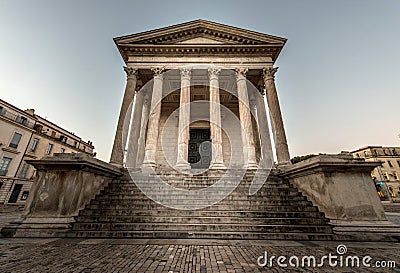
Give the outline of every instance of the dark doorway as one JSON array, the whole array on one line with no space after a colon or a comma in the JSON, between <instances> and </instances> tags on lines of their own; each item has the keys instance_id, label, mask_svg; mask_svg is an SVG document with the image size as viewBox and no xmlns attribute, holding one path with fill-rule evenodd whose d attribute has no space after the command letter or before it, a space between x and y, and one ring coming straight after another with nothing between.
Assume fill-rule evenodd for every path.
<instances>
[{"instance_id":1,"label":"dark doorway","mask_svg":"<svg viewBox=\"0 0 400 273\"><path fill-rule=\"evenodd\" d=\"M19 194L20 194L22 186L22 184L15 184L14 188L9 199L8 203L16 203L18 199Z\"/></svg>"},{"instance_id":2,"label":"dark doorway","mask_svg":"<svg viewBox=\"0 0 400 273\"><path fill-rule=\"evenodd\" d=\"M210 129L190 129L190 137L188 149L188 160L191 165L191 168L199 169L200 168L208 168L210 165L212 154L212 149L210 137Z\"/></svg>"}]
</instances>

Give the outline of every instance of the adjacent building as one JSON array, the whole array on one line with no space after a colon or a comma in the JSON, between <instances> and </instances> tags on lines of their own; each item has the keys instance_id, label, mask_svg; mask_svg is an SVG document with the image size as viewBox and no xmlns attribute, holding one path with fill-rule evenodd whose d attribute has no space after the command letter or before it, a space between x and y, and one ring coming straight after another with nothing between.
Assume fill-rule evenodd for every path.
<instances>
[{"instance_id":1,"label":"adjacent building","mask_svg":"<svg viewBox=\"0 0 400 273\"><path fill-rule=\"evenodd\" d=\"M353 157L358 158L362 158L368 161L378 161L382 162L382 165L376 168L371 172L371 176L375 183L376 188L381 200L385 201L400 202L400 147L367 146L359 149L352 152Z\"/></svg>"},{"instance_id":2,"label":"adjacent building","mask_svg":"<svg viewBox=\"0 0 400 273\"><path fill-rule=\"evenodd\" d=\"M29 109L24 111L0 99L0 204L23 204L27 198L35 176L35 169L31 165L27 163L28 160L37 159L57 153L74 153L83 152L94 156L94 147L91 141L84 141L79 137L57 125L35 114L34 109Z\"/></svg>"}]
</instances>

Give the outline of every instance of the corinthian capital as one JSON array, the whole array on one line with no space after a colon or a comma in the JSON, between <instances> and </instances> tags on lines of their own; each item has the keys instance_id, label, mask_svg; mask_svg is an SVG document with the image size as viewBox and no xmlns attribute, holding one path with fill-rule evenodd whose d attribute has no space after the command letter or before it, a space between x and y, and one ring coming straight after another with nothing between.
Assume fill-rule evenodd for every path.
<instances>
[{"instance_id":1,"label":"corinthian capital","mask_svg":"<svg viewBox=\"0 0 400 273\"><path fill-rule=\"evenodd\" d=\"M123 66L124 70L126 73L128 79L132 78L137 79L137 73L138 69L132 67L128 67L124 66L124 68Z\"/></svg>"},{"instance_id":2,"label":"corinthian capital","mask_svg":"<svg viewBox=\"0 0 400 273\"><path fill-rule=\"evenodd\" d=\"M274 80L275 75L276 71L277 73L278 67L268 67L263 69L263 73L264 81L269 80Z\"/></svg>"},{"instance_id":3,"label":"corinthian capital","mask_svg":"<svg viewBox=\"0 0 400 273\"><path fill-rule=\"evenodd\" d=\"M163 72L165 69L164 65L163 67L151 67L151 71L154 73L154 77L161 77Z\"/></svg>"},{"instance_id":4,"label":"corinthian capital","mask_svg":"<svg viewBox=\"0 0 400 273\"><path fill-rule=\"evenodd\" d=\"M180 68L180 73L182 81L183 80L190 80L191 76L191 69L189 68Z\"/></svg>"},{"instance_id":5,"label":"corinthian capital","mask_svg":"<svg viewBox=\"0 0 400 273\"><path fill-rule=\"evenodd\" d=\"M211 81L211 79L218 79L218 76L221 70L221 68L215 67L211 67L209 68L208 69L208 75Z\"/></svg>"},{"instance_id":6,"label":"corinthian capital","mask_svg":"<svg viewBox=\"0 0 400 273\"><path fill-rule=\"evenodd\" d=\"M246 75L248 71L248 69L246 68L237 68L235 69L236 73L237 80L242 80L246 79Z\"/></svg>"}]
</instances>

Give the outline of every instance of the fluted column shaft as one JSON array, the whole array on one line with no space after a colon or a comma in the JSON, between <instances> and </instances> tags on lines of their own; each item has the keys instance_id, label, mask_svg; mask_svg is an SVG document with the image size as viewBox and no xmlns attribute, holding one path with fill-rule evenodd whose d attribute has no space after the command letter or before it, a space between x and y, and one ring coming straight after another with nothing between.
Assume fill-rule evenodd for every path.
<instances>
[{"instance_id":1,"label":"fluted column shaft","mask_svg":"<svg viewBox=\"0 0 400 273\"><path fill-rule=\"evenodd\" d=\"M276 149L276 154L278 162L278 165L286 165L290 164L290 158L287 141L282 118L280 107L275 84L274 76L278 68L267 67L263 69L264 75L264 79L266 90L266 95L271 117L275 143Z\"/></svg>"},{"instance_id":2,"label":"fluted column shaft","mask_svg":"<svg viewBox=\"0 0 400 273\"><path fill-rule=\"evenodd\" d=\"M179 110L178 140L178 148L177 157L176 168L183 169L190 169L190 165L188 162L188 148L189 138L190 110L190 86L191 70L187 68L180 69L181 79L180 105Z\"/></svg>"},{"instance_id":3,"label":"fluted column shaft","mask_svg":"<svg viewBox=\"0 0 400 273\"><path fill-rule=\"evenodd\" d=\"M272 148L269 129L264 99L264 95L261 89L262 94L256 99L256 104L258 124L260 137L261 147L261 159L259 164L261 168L269 168L273 166L273 157Z\"/></svg>"},{"instance_id":4,"label":"fluted column shaft","mask_svg":"<svg viewBox=\"0 0 400 273\"><path fill-rule=\"evenodd\" d=\"M219 83L218 76L221 70L220 68L209 68L208 72L210 83L210 128L212 147L212 154L211 169L217 169L226 168L223 161L222 135L221 122L220 100L219 91Z\"/></svg>"},{"instance_id":5,"label":"fluted column shaft","mask_svg":"<svg viewBox=\"0 0 400 273\"><path fill-rule=\"evenodd\" d=\"M141 166L143 162L144 158L145 148L145 139L147 126L149 118L150 105L150 101L148 97L147 96L144 98L142 112L142 117L140 125L140 134L138 142L138 151L137 155L136 164L137 166Z\"/></svg>"},{"instance_id":6,"label":"fluted column shaft","mask_svg":"<svg viewBox=\"0 0 400 273\"><path fill-rule=\"evenodd\" d=\"M127 129L129 125L130 119L125 117L130 117L132 109L131 104L134 98L137 80L137 69L130 67L124 67L124 71L126 72L127 76L127 81L126 85L123 99L121 107L113 146L110 161L111 164L121 167L123 166L124 152L128 131ZM125 126L126 130L123 130Z\"/></svg>"},{"instance_id":7,"label":"fluted column shaft","mask_svg":"<svg viewBox=\"0 0 400 273\"><path fill-rule=\"evenodd\" d=\"M139 91L136 95L135 103L131 125L130 131L130 135L128 143L128 152L126 156L126 165L127 167L136 168L138 167L137 163L138 149L138 142L140 134L141 128L140 126L142 117L143 99L143 93Z\"/></svg>"},{"instance_id":8,"label":"fluted column shaft","mask_svg":"<svg viewBox=\"0 0 400 273\"><path fill-rule=\"evenodd\" d=\"M163 85L163 76L162 74L163 68L151 68L154 73L154 77L152 97L151 104L149 120L147 133L145 149L145 156L144 161L142 166L146 168L147 167L156 167L156 154L158 141L159 131L159 123L161 112L161 105Z\"/></svg>"},{"instance_id":9,"label":"fluted column shaft","mask_svg":"<svg viewBox=\"0 0 400 273\"><path fill-rule=\"evenodd\" d=\"M256 156L252 125L251 117L251 113L249 107L248 91L247 88L246 77L247 69L236 69L237 85L238 96L239 102L239 113L241 126L243 149L245 160L245 167L249 169L253 169L258 167L256 160Z\"/></svg>"}]
</instances>

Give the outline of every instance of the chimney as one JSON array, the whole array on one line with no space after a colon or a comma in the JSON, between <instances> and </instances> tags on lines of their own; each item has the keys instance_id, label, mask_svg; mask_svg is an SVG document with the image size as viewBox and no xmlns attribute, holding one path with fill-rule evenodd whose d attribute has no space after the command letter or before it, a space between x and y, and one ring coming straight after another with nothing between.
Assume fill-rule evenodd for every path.
<instances>
[{"instance_id":1,"label":"chimney","mask_svg":"<svg viewBox=\"0 0 400 273\"><path fill-rule=\"evenodd\" d=\"M26 109L25 112L33 116L35 112L35 110L33 109Z\"/></svg>"}]
</instances>

